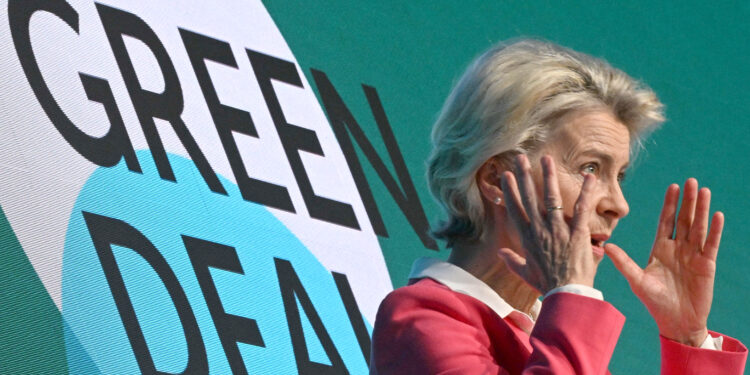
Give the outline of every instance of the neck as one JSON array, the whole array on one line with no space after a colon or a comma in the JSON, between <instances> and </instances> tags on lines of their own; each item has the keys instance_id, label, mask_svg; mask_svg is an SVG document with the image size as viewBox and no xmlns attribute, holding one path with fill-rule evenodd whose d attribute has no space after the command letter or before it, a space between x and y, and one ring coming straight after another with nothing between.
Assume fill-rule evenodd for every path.
<instances>
[{"instance_id":1,"label":"neck","mask_svg":"<svg viewBox=\"0 0 750 375\"><path fill-rule=\"evenodd\" d=\"M453 264L465 270L489 286L504 300L515 309L529 314L535 302L541 296L538 292L522 280L519 276L512 272L498 256L496 248L504 247L495 241L491 243L484 243L480 243L468 245L459 243L455 244L448 261Z\"/></svg>"}]
</instances>

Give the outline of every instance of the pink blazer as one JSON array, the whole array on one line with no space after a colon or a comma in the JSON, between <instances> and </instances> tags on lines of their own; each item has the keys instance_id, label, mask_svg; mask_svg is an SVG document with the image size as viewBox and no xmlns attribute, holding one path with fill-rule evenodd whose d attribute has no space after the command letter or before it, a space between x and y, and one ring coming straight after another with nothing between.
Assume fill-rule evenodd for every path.
<instances>
[{"instance_id":1,"label":"pink blazer","mask_svg":"<svg viewBox=\"0 0 750 375\"><path fill-rule=\"evenodd\" d=\"M382 302L376 318L372 341L371 374L605 374L625 319L611 304L591 298L568 293L556 293L546 298L532 332L528 334L509 321L501 318L485 304L475 298L456 292L428 277L411 285L395 290ZM748 350L737 340L724 336L723 351L718 351L688 347L662 337L662 374L742 375Z\"/></svg>"}]
</instances>

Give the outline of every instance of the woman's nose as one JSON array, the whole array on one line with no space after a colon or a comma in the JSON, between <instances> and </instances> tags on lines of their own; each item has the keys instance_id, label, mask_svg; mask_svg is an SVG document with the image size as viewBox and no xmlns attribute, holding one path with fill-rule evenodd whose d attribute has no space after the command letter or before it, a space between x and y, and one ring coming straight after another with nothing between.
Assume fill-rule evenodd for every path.
<instances>
[{"instance_id":1,"label":"woman's nose","mask_svg":"<svg viewBox=\"0 0 750 375\"><path fill-rule=\"evenodd\" d=\"M601 215L619 219L625 216L629 213L629 206L625 198L620 185L618 181L615 183L607 184L603 186L604 190L604 195L599 202L597 209L598 213Z\"/></svg>"}]
</instances>

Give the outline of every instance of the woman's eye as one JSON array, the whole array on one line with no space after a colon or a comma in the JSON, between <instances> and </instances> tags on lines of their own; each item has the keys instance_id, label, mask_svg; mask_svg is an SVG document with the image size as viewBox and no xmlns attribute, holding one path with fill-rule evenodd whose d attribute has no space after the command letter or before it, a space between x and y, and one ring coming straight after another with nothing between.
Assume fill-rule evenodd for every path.
<instances>
[{"instance_id":1,"label":"woman's eye","mask_svg":"<svg viewBox=\"0 0 750 375\"><path fill-rule=\"evenodd\" d=\"M598 173L599 169L599 168L598 164L594 163L589 163L584 165L581 169L582 173L589 174L594 174Z\"/></svg>"},{"instance_id":2,"label":"woman's eye","mask_svg":"<svg viewBox=\"0 0 750 375\"><path fill-rule=\"evenodd\" d=\"M618 182L622 183L625 179L626 175L625 173L622 173L618 174L617 178Z\"/></svg>"}]
</instances>

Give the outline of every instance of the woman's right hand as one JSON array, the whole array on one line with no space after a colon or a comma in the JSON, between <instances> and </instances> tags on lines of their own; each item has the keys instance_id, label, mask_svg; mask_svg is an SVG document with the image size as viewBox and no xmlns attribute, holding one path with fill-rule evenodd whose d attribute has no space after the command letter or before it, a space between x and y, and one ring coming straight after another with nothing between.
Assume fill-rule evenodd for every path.
<instances>
[{"instance_id":1,"label":"woman's right hand","mask_svg":"<svg viewBox=\"0 0 750 375\"><path fill-rule=\"evenodd\" d=\"M515 159L516 167L514 173L507 171L502 174L501 178L506 204L508 220L512 221L520 236L521 244L525 250L525 258L512 249L506 248L499 249L499 254L513 272L517 274L531 286L543 294L557 287L569 284L578 284L593 286L597 265L592 252L589 225L589 218L594 208L591 197L596 181L595 177L589 174L585 175L580 194L575 204L572 219L568 225L564 217L554 161L549 155L541 158L544 184L544 209L539 204L531 173L530 163L526 155L520 154Z\"/></svg>"}]
</instances>

